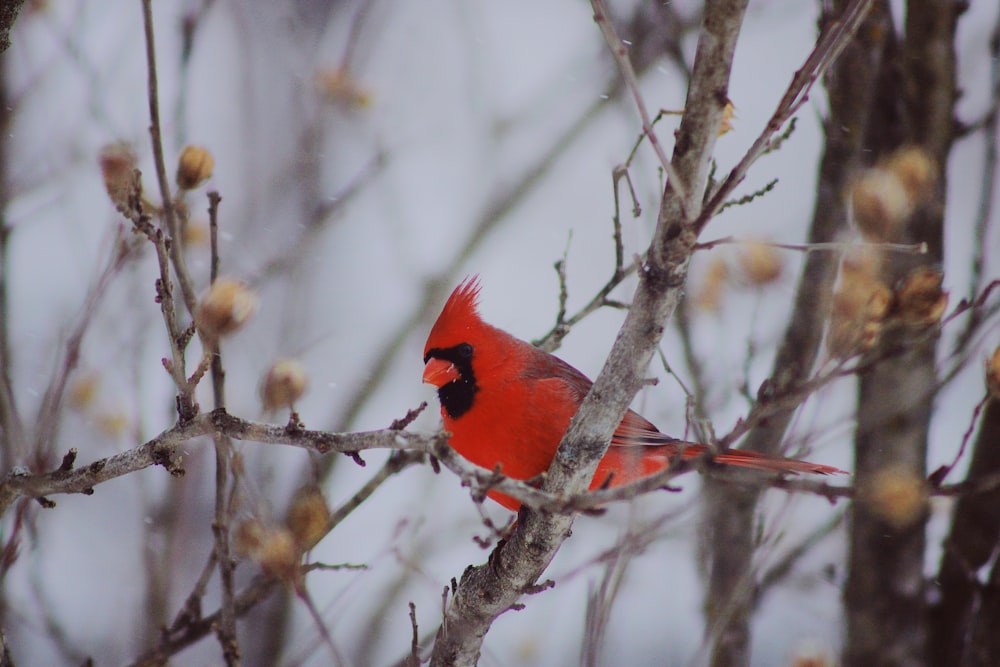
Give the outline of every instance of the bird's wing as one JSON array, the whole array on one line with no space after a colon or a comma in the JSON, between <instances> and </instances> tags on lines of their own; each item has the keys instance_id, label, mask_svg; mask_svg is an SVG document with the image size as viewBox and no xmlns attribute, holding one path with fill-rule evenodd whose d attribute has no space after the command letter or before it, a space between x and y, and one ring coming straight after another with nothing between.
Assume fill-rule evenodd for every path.
<instances>
[{"instance_id":1,"label":"bird's wing","mask_svg":"<svg viewBox=\"0 0 1000 667\"><path fill-rule=\"evenodd\" d=\"M683 441L660 432L652 423L632 410L628 410L612 438L611 447L605 459L608 468L617 472L615 485L637 478L623 470L622 456L630 461L642 460L640 475L650 474L666 466L673 457L679 456L687 461L702 455L710 449L704 444ZM718 463L778 473L798 473L831 474L844 472L834 467L744 450L732 449L713 455L712 460ZM559 358L537 350L538 356L527 366L531 369L525 376L529 378L549 380L558 379L574 398L578 406L592 386L591 380L578 370Z\"/></svg>"},{"instance_id":2,"label":"bird's wing","mask_svg":"<svg viewBox=\"0 0 1000 667\"><path fill-rule=\"evenodd\" d=\"M525 375L529 379L557 379L567 387L578 406L589 391L593 383L586 375L558 357L539 351L537 358L531 360ZM617 447L677 445L679 440L662 433L649 421L630 409L626 413L612 439L611 445Z\"/></svg>"}]
</instances>

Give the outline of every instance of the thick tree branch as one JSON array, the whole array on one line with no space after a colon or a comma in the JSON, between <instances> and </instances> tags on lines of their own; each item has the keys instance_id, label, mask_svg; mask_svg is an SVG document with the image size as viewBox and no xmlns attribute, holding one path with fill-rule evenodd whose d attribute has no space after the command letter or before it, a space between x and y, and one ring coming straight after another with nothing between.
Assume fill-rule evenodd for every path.
<instances>
[{"instance_id":1,"label":"thick tree branch","mask_svg":"<svg viewBox=\"0 0 1000 667\"><path fill-rule=\"evenodd\" d=\"M359 451L370 449L412 449L434 452L446 441L445 434L422 435L393 429L353 433L335 433L303 429L295 425L278 426L243 420L222 410L199 415L187 422L177 424L141 445L79 468L72 468L72 461L53 472L35 473L15 468L0 484L0 516L5 513L13 502L22 497L43 499L50 495L80 493L90 495L100 483L155 465L162 465L175 476L184 474L181 457L175 452L180 445L198 436L216 435L268 444L281 444L303 448L322 454L337 452L356 456Z\"/></svg>"},{"instance_id":2,"label":"thick tree branch","mask_svg":"<svg viewBox=\"0 0 1000 667\"><path fill-rule=\"evenodd\" d=\"M11 44L10 35L16 20L21 10L24 0L4 0L0 5L0 53L6 51Z\"/></svg>"},{"instance_id":3,"label":"thick tree branch","mask_svg":"<svg viewBox=\"0 0 1000 667\"><path fill-rule=\"evenodd\" d=\"M671 162L675 173L683 180L685 196L682 200L670 186L666 188L653 239L631 308L608 359L564 437L542 488L572 494L585 490L614 432L638 389L668 319L681 297L691 252L698 238L693 224L700 210L711 155L726 102L732 58L746 5L745 0L707 2L687 103ZM515 606L523 593L536 590L537 581L568 534L574 517L525 511L509 541L498 546L488 564L468 569L462 578L438 634L432 657L432 665L472 665L477 663L483 639L496 617Z\"/></svg>"}]
</instances>

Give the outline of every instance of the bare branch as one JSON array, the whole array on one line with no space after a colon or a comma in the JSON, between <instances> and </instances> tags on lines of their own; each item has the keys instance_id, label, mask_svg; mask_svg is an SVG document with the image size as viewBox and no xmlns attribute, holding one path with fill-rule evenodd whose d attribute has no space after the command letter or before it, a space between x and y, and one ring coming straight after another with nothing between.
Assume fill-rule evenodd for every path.
<instances>
[{"instance_id":1,"label":"bare branch","mask_svg":"<svg viewBox=\"0 0 1000 667\"><path fill-rule=\"evenodd\" d=\"M0 218L0 431L2 431L2 460L8 464L23 458L27 444L25 440L24 428L17 406L16 396L13 390L13 359L10 347L10 335L9 298L8 291L10 276L10 259L9 252L12 230L4 218ZM0 95L6 95L5 87L0 87ZM5 199L7 193L0 189ZM5 210L7 201L1 203ZM5 103L1 98L0 103Z\"/></svg>"},{"instance_id":2,"label":"bare branch","mask_svg":"<svg viewBox=\"0 0 1000 667\"><path fill-rule=\"evenodd\" d=\"M685 185L680 179L669 159L655 132L639 88L638 79L628 56L628 47L618 35L615 29L603 0L591 0L594 17L616 62L622 79L633 98L634 103L641 119L643 134L647 137L668 177L668 183L674 190L680 200L686 200Z\"/></svg>"},{"instance_id":3,"label":"bare branch","mask_svg":"<svg viewBox=\"0 0 1000 667\"><path fill-rule=\"evenodd\" d=\"M193 285L186 267L182 244L178 232L178 216L174 206L167 175L163 150L162 133L159 115L159 107L155 45L151 0L142 1L146 50L148 85L147 89L150 115L150 134L156 172L166 227L170 240L170 254L175 270L183 299L189 315L193 317L197 301Z\"/></svg>"},{"instance_id":4,"label":"bare branch","mask_svg":"<svg viewBox=\"0 0 1000 667\"><path fill-rule=\"evenodd\" d=\"M874 0L852 0L841 16L828 26L801 68L797 71L784 95L764 129L744 156L712 194L696 224L698 230L702 229L717 212L736 187L742 182L751 166L770 149L773 138L805 102L812 87L824 74L851 40L870 10Z\"/></svg>"},{"instance_id":5,"label":"bare branch","mask_svg":"<svg viewBox=\"0 0 1000 667\"><path fill-rule=\"evenodd\" d=\"M131 663L131 667L158 667L166 663L171 656L208 635L220 621L220 613L216 612L208 616L194 618L180 627L170 629L164 632L160 642L157 646ZM259 573L236 598L235 609L237 616L242 616L270 595L277 586L278 582L275 578Z\"/></svg>"},{"instance_id":6,"label":"bare branch","mask_svg":"<svg viewBox=\"0 0 1000 667\"><path fill-rule=\"evenodd\" d=\"M543 177L566 151L618 96L623 88L620 77L615 75L605 86L611 92L594 101L592 105L580 111L576 117L565 123L566 131L552 139L535 162L523 170L513 183L494 192L471 224L469 234L455 254L451 265L426 280L423 293L416 301L416 306L372 356L372 360L364 383L341 412L332 421L334 429L349 430L357 416L384 380L396 357L413 330L426 322L431 307L443 301L456 280L463 261L471 256L489 238L489 234L504 221L508 213L544 182ZM633 64L639 74L650 67L662 53L662 39L665 33L678 40L673 30L686 31L688 27L670 10L662 10L656 5L652 21L644 13L645 7L640 5L634 25L636 43L649 44L649 48L640 49Z\"/></svg>"},{"instance_id":7,"label":"bare branch","mask_svg":"<svg viewBox=\"0 0 1000 667\"><path fill-rule=\"evenodd\" d=\"M643 374L662 335L664 323L680 299L690 255L698 236L692 225L698 213L708 171L708 165L725 105L718 92L726 92L736 39L747 3L743 0L721 1L707 4L684 118L678 133L672 165L687 189L683 198L667 188L636 295L609 358L566 433L543 484L544 491L573 494L584 491L634 395L642 385ZM510 539L495 550L488 564L466 570L444 619L432 655L432 665L473 665L478 659L482 640L495 618L516 605L524 592L534 586L568 533L574 518L524 510Z\"/></svg>"},{"instance_id":8,"label":"bare branch","mask_svg":"<svg viewBox=\"0 0 1000 667\"><path fill-rule=\"evenodd\" d=\"M67 337L62 355L56 370L46 390L37 418L38 429L35 436L35 456L42 457L53 446L60 419L63 400L68 380L79 364L80 350L85 336L113 279L118 275L128 260L134 257L139 244L126 237L124 229L118 229L112 242L111 255L106 266L85 298L79 319Z\"/></svg>"},{"instance_id":9,"label":"bare branch","mask_svg":"<svg viewBox=\"0 0 1000 667\"><path fill-rule=\"evenodd\" d=\"M990 38L990 78L987 89L993 91L989 110L984 121L984 156L979 196L980 200L976 211L974 245L975 250L972 261L968 298L973 299L984 278L983 270L989 245L987 237L992 216L993 202L996 193L994 185L998 168L998 136L1000 136L1000 15L999 13ZM974 312L961 335L956 338L954 345L956 350L964 349L982 321L980 313Z\"/></svg>"},{"instance_id":10,"label":"bare branch","mask_svg":"<svg viewBox=\"0 0 1000 667\"><path fill-rule=\"evenodd\" d=\"M406 667L418 667L421 663L419 653L419 634L416 616L416 606L412 601L408 603L409 609L409 614L412 630L410 653L403 662Z\"/></svg>"},{"instance_id":11,"label":"bare branch","mask_svg":"<svg viewBox=\"0 0 1000 667\"><path fill-rule=\"evenodd\" d=\"M754 243L759 243L768 247L807 253L816 252L834 252L843 253L859 245L857 241L813 242L802 244L790 244L755 240ZM928 254L928 247L926 243L919 243L911 244L886 242L866 243L862 245L881 251L923 255ZM746 241L732 236L728 236L696 244L696 250L709 250L721 245L746 243Z\"/></svg>"},{"instance_id":12,"label":"bare branch","mask_svg":"<svg viewBox=\"0 0 1000 667\"><path fill-rule=\"evenodd\" d=\"M435 451L446 441L443 434L423 435L391 429L356 433L335 433L302 429L292 425L280 426L252 422L235 417L220 409L209 413L201 414L186 422L177 424L137 447L94 462L84 467L43 473L33 473L16 468L0 484L0 515L6 512L12 503L20 497L41 498L51 495L73 493L91 494L96 486L106 481L155 465L163 466L173 475L185 474L175 448L195 437L209 435L221 435L241 440L250 440L266 444L282 444L303 448L322 454L333 452L349 454L368 449L390 449L407 448L427 452Z\"/></svg>"}]
</instances>

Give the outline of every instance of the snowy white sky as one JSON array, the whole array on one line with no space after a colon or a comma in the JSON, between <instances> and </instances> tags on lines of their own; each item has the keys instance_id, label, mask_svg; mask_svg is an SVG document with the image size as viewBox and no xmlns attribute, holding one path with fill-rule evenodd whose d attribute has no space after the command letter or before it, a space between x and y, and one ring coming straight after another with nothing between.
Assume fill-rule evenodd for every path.
<instances>
[{"instance_id":1,"label":"snowy white sky","mask_svg":"<svg viewBox=\"0 0 1000 667\"><path fill-rule=\"evenodd\" d=\"M552 325L558 290L552 263L567 253L571 311L589 298L611 272L612 168L625 159L638 133L637 115L627 102L609 104L462 262L454 257L480 218L602 94L612 70L586 2L569 0L375 2L360 31L350 62L355 80L370 96L370 106L353 110L326 103L316 94L315 75L340 63L357 2L335 2L328 15L314 3L218 0L202 22L187 73L179 71L179 18L197 2L154 2L168 165L185 142L209 146L217 161L210 187L222 193L223 271L250 280L298 237L312 207L337 195L362 174L375 174L310 243L288 275L263 282L258 317L225 347L230 410L257 419L256 380L273 358L295 354L309 367L311 385L299 411L308 426L331 429L431 277L482 275L484 318L524 338L538 337ZM20 405L29 413L37 407L60 346L104 260L117 217L103 192L95 155L110 141L132 141L153 193L140 4L123 0L51 0L43 11L21 17L6 64L17 116L10 130L12 334ZM658 537L626 573L604 649L609 664L700 664L702 627L697 545L698 479L688 478L682 494L654 497L580 521L550 570L559 586L500 619L486 641L482 665L576 665L586 597L603 573L592 560L631 527L659 521ZM45 594L75 645L109 665L126 661L138 649L120 636L141 610L141 543L159 519L151 510L170 483L187 485L183 544L177 552L178 590L186 593L211 546L207 521L213 465L207 442L191 442L183 483L153 469L101 487L93 497L60 497L7 582L14 601ZM411 576L385 616L386 633L373 664L398 659L409 646L408 600L415 601L422 631L436 627L442 586L487 555L470 538L485 533L468 495L449 474L414 468L389 483L316 549L315 560L368 563L370 571L312 574L308 585L346 656L383 593L405 573ZM153 293L154 265L150 254L115 281L85 342L82 369L101 378L94 411L66 416L58 452L75 445L85 463L131 446L171 425L171 392L159 361L167 352ZM720 168L731 166L752 143L814 41L817 2L753 1L736 55L730 96L737 108L736 128L717 143ZM792 294L799 257L789 253L783 281L765 291L730 289L719 312L699 314L694 323L697 351L713 384L707 404L721 434L748 408L738 394L749 343L758 350L748 368L753 389L765 378ZM825 95L815 90L787 147L757 164L741 193L779 178L775 191L751 205L729 210L709 226L706 239L730 235L801 243L811 211ZM802 645L837 647L841 570L827 581L822 568L842 561L843 537L836 533L802 562L788 583L766 599L755 624L754 665L780 664ZM980 186L981 142L958 142L950 166L946 283L956 300L968 292L970 230ZM410 332L386 379L351 427L382 428L434 393L420 384L421 353L429 321ZM818 435L812 459L849 467L852 386L845 382L817 395L795 423L797 435ZM986 45L999 8L977 1L960 23L962 119L978 118L989 100ZM297 474L309 465L303 452L245 445L251 464L247 492L258 510L281 514ZM931 468L949 459L981 390L978 361L943 395L935 422ZM765 531L782 550L839 510L820 500L771 493L766 501ZM597 312L573 331L558 354L593 377L622 322L620 312ZM655 220L659 184L654 157L643 149L632 171L644 214L624 221L627 256L643 250ZM684 430L683 392L656 368L663 381L638 397L636 406L668 433ZM643 77L643 90L650 108L682 108L685 89L680 73L666 61ZM382 456L370 453L366 470L341 460L325 491L335 504L365 481ZM292 642L310 655L318 633L301 608ZM29 617L23 641L38 640L37 656L49 656L40 619ZM217 648L210 640L176 664L212 664ZM726 247L694 260L691 291L696 293L713 254L735 252ZM207 251L195 246L189 260L201 287L207 276ZM100 428L101 415L123 415L128 428L113 438ZM674 367L684 368L673 331L663 346ZM413 428L435 429L437 411L431 408ZM201 191L189 199L196 220L205 218ZM662 122L659 136L668 142L676 119ZM111 577L115 594L97 594ZM684 16L698 3L677 2ZM998 273L995 254L986 275ZM501 523L503 510L486 508Z\"/></svg>"}]
</instances>

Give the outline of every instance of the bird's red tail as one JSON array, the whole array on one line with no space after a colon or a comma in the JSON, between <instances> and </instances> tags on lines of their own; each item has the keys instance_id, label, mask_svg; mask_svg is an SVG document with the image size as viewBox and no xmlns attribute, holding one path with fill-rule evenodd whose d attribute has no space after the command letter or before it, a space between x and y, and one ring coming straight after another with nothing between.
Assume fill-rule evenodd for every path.
<instances>
[{"instance_id":1,"label":"bird's red tail","mask_svg":"<svg viewBox=\"0 0 1000 667\"><path fill-rule=\"evenodd\" d=\"M748 450L730 449L713 456L712 460L717 463L769 472L782 473L802 473L827 475L834 474L847 474L847 472L832 466L766 454ZM690 444L683 449L683 459L690 460L703 454L709 449L705 445L695 444Z\"/></svg>"}]
</instances>

